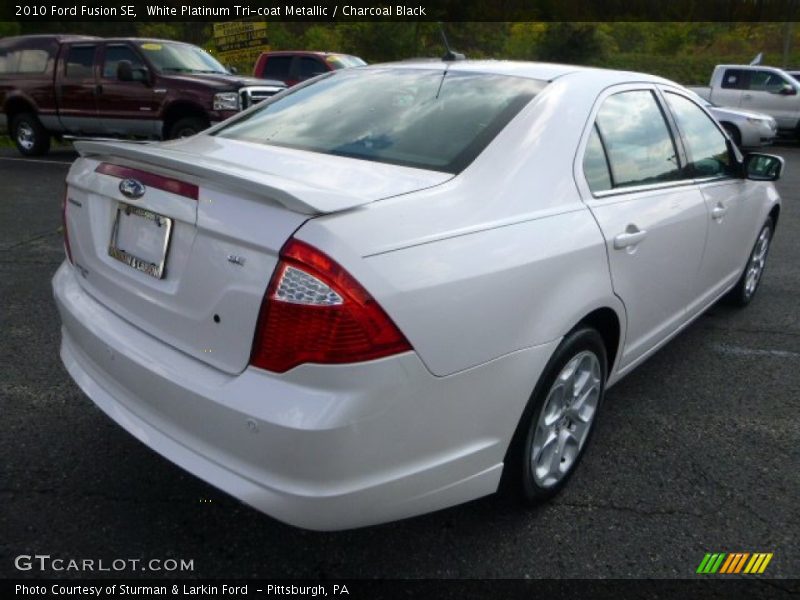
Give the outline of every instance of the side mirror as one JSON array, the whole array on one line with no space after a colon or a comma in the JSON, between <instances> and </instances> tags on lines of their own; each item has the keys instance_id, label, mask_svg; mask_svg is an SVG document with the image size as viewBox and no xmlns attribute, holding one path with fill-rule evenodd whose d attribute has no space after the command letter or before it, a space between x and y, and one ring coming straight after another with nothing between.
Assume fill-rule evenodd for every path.
<instances>
[{"instance_id":1,"label":"side mirror","mask_svg":"<svg viewBox=\"0 0 800 600\"><path fill-rule=\"evenodd\" d=\"M121 60L117 66L117 78L119 81L130 82L139 81L137 82L149 83L149 70L145 67L139 67L134 69L131 62L127 60Z\"/></svg>"},{"instance_id":2,"label":"side mirror","mask_svg":"<svg viewBox=\"0 0 800 600\"><path fill-rule=\"evenodd\" d=\"M758 181L775 181L780 178L784 165L784 159L778 156L758 153L750 153L745 156L743 167L744 175L746 179Z\"/></svg>"},{"instance_id":3,"label":"side mirror","mask_svg":"<svg viewBox=\"0 0 800 600\"><path fill-rule=\"evenodd\" d=\"M787 83L777 92L781 95L789 96L793 96L797 95L797 89L792 85Z\"/></svg>"},{"instance_id":4,"label":"side mirror","mask_svg":"<svg viewBox=\"0 0 800 600\"><path fill-rule=\"evenodd\" d=\"M125 60L120 60L117 66L117 79L120 81L129 82L134 81L134 75L131 61Z\"/></svg>"},{"instance_id":5,"label":"side mirror","mask_svg":"<svg viewBox=\"0 0 800 600\"><path fill-rule=\"evenodd\" d=\"M230 74L236 75L240 72L239 71L235 66L229 65L228 64L227 69Z\"/></svg>"}]
</instances>

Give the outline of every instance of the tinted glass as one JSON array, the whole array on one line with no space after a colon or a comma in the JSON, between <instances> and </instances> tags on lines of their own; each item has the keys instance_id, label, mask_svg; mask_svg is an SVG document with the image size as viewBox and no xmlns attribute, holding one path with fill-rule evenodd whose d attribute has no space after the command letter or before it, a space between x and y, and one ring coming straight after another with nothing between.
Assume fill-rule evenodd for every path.
<instances>
[{"instance_id":1,"label":"tinted glass","mask_svg":"<svg viewBox=\"0 0 800 600\"><path fill-rule=\"evenodd\" d=\"M267 63L262 76L265 78L272 78L281 80L288 79L292 57L276 56L268 58Z\"/></svg>"},{"instance_id":2,"label":"tinted glass","mask_svg":"<svg viewBox=\"0 0 800 600\"><path fill-rule=\"evenodd\" d=\"M316 59L308 57L300 57L299 62L298 77L301 81L323 73L327 71L327 70L321 62Z\"/></svg>"},{"instance_id":3,"label":"tinted glass","mask_svg":"<svg viewBox=\"0 0 800 600\"><path fill-rule=\"evenodd\" d=\"M213 73L228 74L227 70L213 57L207 52L199 47L188 44L157 42L143 42L137 46L159 72L178 73L184 72L193 73Z\"/></svg>"},{"instance_id":4,"label":"tinted glass","mask_svg":"<svg viewBox=\"0 0 800 600\"><path fill-rule=\"evenodd\" d=\"M136 77L136 70L145 66L139 57L132 49L127 46L110 46L106 48L103 72L103 78L113 79L117 79L117 69L119 62L125 60L130 62L134 70L134 74Z\"/></svg>"},{"instance_id":5,"label":"tinted glass","mask_svg":"<svg viewBox=\"0 0 800 600\"><path fill-rule=\"evenodd\" d=\"M744 71L737 69L726 69L723 76L722 87L728 89L744 89L745 85L744 76Z\"/></svg>"},{"instance_id":6,"label":"tinted glass","mask_svg":"<svg viewBox=\"0 0 800 600\"><path fill-rule=\"evenodd\" d=\"M608 167L605 151L596 126L592 130L590 137L587 143L583 164L584 173L591 191L595 192L607 190L612 187L612 183Z\"/></svg>"},{"instance_id":7,"label":"tinted glass","mask_svg":"<svg viewBox=\"0 0 800 600\"><path fill-rule=\"evenodd\" d=\"M618 93L605 100L598 113L596 123L607 151L613 180L615 187L650 184L675 180L680 178L676 151L664 117L652 92L643 90Z\"/></svg>"},{"instance_id":8,"label":"tinted glass","mask_svg":"<svg viewBox=\"0 0 800 600\"><path fill-rule=\"evenodd\" d=\"M385 68L365 70L342 69L311 85L300 89L233 121L216 134L224 137L387 163L458 173L473 160L508 122L545 86L544 82L524 78L476 73L455 73L438 70Z\"/></svg>"},{"instance_id":9,"label":"tinted glass","mask_svg":"<svg viewBox=\"0 0 800 600\"><path fill-rule=\"evenodd\" d=\"M766 71L751 71L748 89L754 91L777 92L789 83L782 77L774 73Z\"/></svg>"},{"instance_id":10,"label":"tinted glass","mask_svg":"<svg viewBox=\"0 0 800 600\"><path fill-rule=\"evenodd\" d=\"M366 65L365 61L358 57L347 55L330 55L325 58L326 63L333 69L353 67Z\"/></svg>"},{"instance_id":11,"label":"tinted glass","mask_svg":"<svg viewBox=\"0 0 800 600\"><path fill-rule=\"evenodd\" d=\"M46 71L50 55L48 51L43 49L22 49L6 53L0 50L0 74L31 74L42 73Z\"/></svg>"},{"instance_id":12,"label":"tinted glass","mask_svg":"<svg viewBox=\"0 0 800 600\"><path fill-rule=\"evenodd\" d=\"M70 78L91 78L93 75L93 67L95 50L95 46L74 46L69 49L66 65L65 75Z\"/></svg>"},{"instance_id":13,"label":"tinted glass","mask_svg":"<svg viewBox=\"0 0 800 600\"><path fill-rule=\"evenodd\" d=\"M690 161L687 167L689 177L709 177L733 174L732 163L725 137L708 115L694 103L678 94L666 93L667 103L676 120L689 154Z\"/></svg>"}]
</instances>

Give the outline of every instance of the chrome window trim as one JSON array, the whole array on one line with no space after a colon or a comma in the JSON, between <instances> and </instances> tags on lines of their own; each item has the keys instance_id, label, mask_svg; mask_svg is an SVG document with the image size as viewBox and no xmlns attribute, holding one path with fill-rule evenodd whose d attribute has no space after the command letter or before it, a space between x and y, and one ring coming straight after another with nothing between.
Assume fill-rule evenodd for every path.
<instances>
[{"instance_id":1,"label":"chrome window trim","mask_svg":"<svg viewBox=\"0 0 800 600\"><path fill-rule=\"evenodd\" d=\"M592 196L597 199L602 199L620 195L679 187L696 184L698 182L693 179L681 179L681 180L633 186L624 186L596 192L592 192Z\"/></svg>"}]
</instances>

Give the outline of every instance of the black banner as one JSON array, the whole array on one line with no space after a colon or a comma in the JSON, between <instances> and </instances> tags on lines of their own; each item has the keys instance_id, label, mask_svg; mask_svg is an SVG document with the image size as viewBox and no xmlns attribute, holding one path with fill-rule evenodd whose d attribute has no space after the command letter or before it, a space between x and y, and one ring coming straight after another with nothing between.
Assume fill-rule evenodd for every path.
<instances>
[{"instance_id":1,"label":"black banner","mask_svg":"<svg viewBox=\"0 0 800 600\"><path fill-rule=\"evenodd\" d=\"M111 580L5 580L3 598L124 598L128 597L193 598L199 600L216 600L220 598L338 598L350 600L363 600L427 598L469 600L512 599L595 598L646 598L650 600L702 598L731 600L796 598L800 591L800 581L753 578L730 579L699 576L695 579L679 580L391 580L229 580Z\"/></svg>"},{"instance_id":2,"label":"black banner","mask_svg":"<svg viewBox=\"0 0 800 600\"><path fill-rule=\"evenodd\" d=\"M741 22L750 21L775 22L796 21L800 12L800 1L792 0L502 0L491 2L484 0L387 0L383 1L351 0L242 0L238 3L227 0L11 0L0 5L0 20L13 21L204 21L251 20L332 22L341 21L496 21L698 21Z\"/></svg>"}]
</instances>

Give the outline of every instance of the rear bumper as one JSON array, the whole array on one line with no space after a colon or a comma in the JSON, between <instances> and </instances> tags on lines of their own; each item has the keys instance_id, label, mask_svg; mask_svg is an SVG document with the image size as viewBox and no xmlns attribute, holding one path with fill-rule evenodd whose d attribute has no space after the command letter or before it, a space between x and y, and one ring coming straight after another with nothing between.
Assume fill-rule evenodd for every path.
<instances>
[{"instance_id":1,"label":"rear bumper","mask_svg":"<svg viewBox=\"0 0 800 600\"><path fill-rule=\"evenodd\" d=\"M61 357L68 371L84 392L111 418L145 444L189 472L275 518L299 527L322 530L358 527L429 512L495 492L507 445L533 386L557 341L513 354L443 379L431 375L413 352L362 364L331 367L307 364L279 376L251 368L231 377L166 345L117 317L89 296L77 282L74 269L65 263L53 278L54 294L62 320Z\"/></svg>"}]
</instances>

